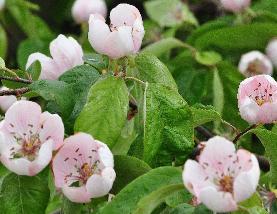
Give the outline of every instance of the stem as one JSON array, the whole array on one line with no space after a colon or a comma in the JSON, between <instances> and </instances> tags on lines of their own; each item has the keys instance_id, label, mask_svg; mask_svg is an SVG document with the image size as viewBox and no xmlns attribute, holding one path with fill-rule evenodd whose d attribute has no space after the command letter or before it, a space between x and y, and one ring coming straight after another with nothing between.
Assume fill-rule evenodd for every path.
<instances>
[{"instance_id":1,"label":"stem","mask_svg":"<svg viewBox=\"0 0 277 214\"><path fill-rule=\"evenodd\" d=\"M235 131L237 135L240 133L238 129L234 126L228 122L224 120L222 120L222 123L225 124L230 127Z\"/></svg>"},{"instance_id":2,"label":"stem","mask_svg":"<svg viewBox=\"0 0 277 214\"><path fill-rule=\"evenodd\" d=\"M23 94L28 92L29 90L30 92L30 89L25 87L23 88L8 90L4 90L0 91L0 96L7 96L12 95L19 96Z\"/></svg>"},{"instance_id":3,"label":"stem","mask_svg":"<svg viewBox=\"0 0 277 214\"><path fill-rule=\"evenodd\" d=\"M28 84L30 84L33 82L31 80L23 79L18 77L14 78L5 76L0 76L0 80L6 80L16 82Z\"/></svg>"},{"instance_id":4,"label":"stem","mask_svg":"<svg viewBox=\"0 0 277 214\"><path fill-rule=\"evenodd\" d=\"M8 72L9 73L17 78L18 78L20 77L16 74L17 73L7 68L0 68L0 70L5 71L3 72Z\"/></svg>"},{"instance_id":5,"label":"stem","mask_svg":"<svg viewBox=\"0 0 277 214\"><path fill-rule=\"evenodd\" d=\"M126 80L132 80L137 82L143 85L147 84L146 83L134 77L125 77Z\"/></svg>"},{"instance_id":6,"label":"stem","mask_svg":"<svg viewBox=\"0 0 277 214\"><path fill-rule=\"evenodd\" d=\"M197 49L187 43L182 42L182 46L185 48L189 49L192 53L194 56L197 51Z\"/></svg>"},{"instance_id":7,"label":"stem","mask_svg":"<svg viewBox=\"0 0 277 214\"><path fill-rule=\"evenodd\" d=\"M207 129L203 126L199 126L195 128L196 130L197 131L201 134L208 139L214 137L214 135L211 131Z\"/></svg>"},{"instance_id":8,"label":"stem","mask_svg":"<svg viewBox=\"0 0 277 214\"><path fill-rule=\"evenodd\" d=\"M233 142L235 145L239 139L251 130L257 127L259 125L255 124L251 126L246 129L238 134L234 139Z\"/></svg>"}]
</instances>

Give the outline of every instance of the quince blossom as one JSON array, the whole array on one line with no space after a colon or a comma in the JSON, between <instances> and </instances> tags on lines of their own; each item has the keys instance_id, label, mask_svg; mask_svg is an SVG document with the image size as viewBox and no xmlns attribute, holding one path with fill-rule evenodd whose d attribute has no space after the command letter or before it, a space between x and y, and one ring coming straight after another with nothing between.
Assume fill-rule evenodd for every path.
<instances>
[{"instance_id":1,"label":"quince blossom","mask_svg":"<svg viewBox=\"0 0 277 214\"><path fill-rule=\"evenodd\" d=\"M113 156L107 145L99 141L93 139L90 135L83 133L79 133L66 139L64 144L54 158L52 166L55 180L55 184L57 188L62 190L63 194L70 200L77 203L85 203L90 202L91 198L97 198L108 194L111 189L116 176L114 169L113 170L114 164Z\"/></svg>"},{"instance_id":2,"label":"quince blossom","mask_svg":"<svg viewBox=\"0 0 277 214\"><path fill-rule=\"evenodd\" d=\"M277 84L275 80L271 76L267 75L259 75L252 77L248 78L241 82L238 91L238 105L241 117L245 120L250 124L258 124L260 123L264 124L268 124L272 123L277 120Z\"/></svg>"},{"instance_id":3,"label":"quince blossom","mask_svg":"<svg viewBox=\"0 0 277 214\"><path fill-rule=\"evenodd\" d=\"M3 165L7 167L11 171L17 174L22 175L34 176L44 169L50 162L52 158L52 151L58 149L63 144L64 132L64 126L62 120L58 115L45 112L41 113L41 107L34 102L21 100L14 103L8 110L5 115L5 119L0 124L0 159Z\"/></svg>"},{"instance_id":4,"label":"quince blossom","mask_svg":"<svg viewBox=\"0 0 277 214\"><path fill-rule=\"evenodd\" d=\"M27 70L37 59L41 64L41 68L42 66L41 72L40 79L56 80L66 71L76 66L84 64L83 57L83 52L82 48L78 42L74 38L70 37L66 38L64 35L60 35L50 43L50 51L52 58L40 53L34 53L29 56L26 66Z\"/></svg>"},{"instance_id":5,"label":"quince blossom","mask_svg":"<svg viewBox=\"0 0 277 214\"><path fill-rule=\"evenodd\" d=\"M184 167L183 176L184 184L189 191L190 192L197 197L198 203L202 202L206 206L215 212L228 212L235 211L239 206L236 204L247 199L255 192L259 181L260 171L258 162L255 156L246 150L241 149L236 152L234 144L228 140L222 137L216 136L206 142L205 147L200 155L198 162L193 160L187 160Z\"/></svg>"},{"instance_id":6,"label":"quince blossom","mask_svg":"<svg viewBox=\"0 0 277 214\"><path fill-rule=\"evenodd\" d=\"M142 18L140 13L138 9L132 5L126 4L120 4L112 10L110 14L111 23L109 27L105 22L105 20L100 14L94 14L90 16L89 25L89 29L88 38L93 48L99 53L104 54L108 56L113 59L117 59L126 56L137 53L141 46L145 31L144 30Z\"/></svg>"}]
</instances>

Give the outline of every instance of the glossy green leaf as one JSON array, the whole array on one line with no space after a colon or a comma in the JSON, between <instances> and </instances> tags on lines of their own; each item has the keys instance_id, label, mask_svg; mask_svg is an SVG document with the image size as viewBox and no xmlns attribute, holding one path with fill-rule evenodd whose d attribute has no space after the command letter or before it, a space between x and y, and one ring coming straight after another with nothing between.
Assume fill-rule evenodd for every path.
<instances>
[{"instance_id":1,"label":"glossy green leaf","mask_svg":"<svg viewBox=\"0 0 277 214\"><path fill-rule=\"evenodd\" d=\"M149 200L149 204L147 205L150 210L160 202L164 200L162 196L156 200L156 195L159 195L163 190L165 188L172 185L176 185L182 184L181 174L181 170L173 167L163 167L154 169L136 179L128 185L118 194L115 197L110 203L109 202L99 214L116 214L120 213L129 214L133 213L136 209L140 207L141 203L145 203L146 199ZM182 187L178 186L178 189Z\"/></svg>"},{"instance_id":2,"label":"glossy green leaf","mask_svg":"<svg viewBox=\"0 0 277 214\"><path fill-rule=\"evenodd\" d=\"M209 66L215 65L219 63L222 59L221 55L219 53L212 51L205 51L203 52L196 52L195 58L198 63Z\"/></svg>"},{"instance_id":3,"label":"glossy green leaf","mask_svg":"<svg viewBox=\"0 0 277 214\"><path fill-rule=\"evenodd\" d=\"M185 156L190 153L193 147L193 117L189 107L185 101L176 91L168 89L168 88L160 84L153 84L149 83L145 90L145 107L144 143L144 160L152 166L161 165L171 165L172 161L179 155Z\"/></svg>"},{"instance_id":4,"label":"glossy green leaf","mask_svg":"<svg viewBox=\"0 0 277 214\"><path fill-rule=\"evenodd\" d=\"M76 132L80 131L85 132L91 134L95 138L102 141L108 145L109 145L111 149L116 142L121 133L121 131L125 124L127 117L128 106L129 102L128 95L128 90L123 80L115 77L107 77L106 79L102 79L97 81L91 88L88 97L87 103L77 119L74 128Z\"/></svg>"},{"instance_id":5,"label":"glossy green leaf","mask_svg":"<svg viewBox=\"0 0 277 214\"><path fill-rule=\"evenodd\" d=\"M200 125L204 124L208 122L215 121L219 121L221 120L221 116L217 110L212 106L206 106L199 104L197 104L193 106L192 105L191 110L193 115L194 127L196 127Z\"/></svg>"}]
</instances>

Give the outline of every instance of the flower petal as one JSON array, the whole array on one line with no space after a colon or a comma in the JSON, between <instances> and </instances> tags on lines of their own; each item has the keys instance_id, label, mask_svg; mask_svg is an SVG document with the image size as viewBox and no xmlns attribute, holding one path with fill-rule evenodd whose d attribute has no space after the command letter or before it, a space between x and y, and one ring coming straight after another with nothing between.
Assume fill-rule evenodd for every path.
<instances>
[{"instance_id":1,"label":"flower petal","mask_svg":"<svg viewBox=\"0 0 277 214\"><path fill-rule=\"evenodd\" d=\"M13 106L11 105L17 101L17 100L16 96L10 95L12 96L0 96L0 109L4 112L5 112L11 107L9 106Z\"/></svg>"},{"instance_id":2,"label":"flower petal","mask_svg":"<svg viewBox=\"0 0 277 214\"><path fill-rule=\"evenodd\" d=\"M53 142L53 140L49 140L42 144L42 145L39 151L38 155L35 160L31 162L29 169L29 172L31 176L35 175L42 171L50 162L52 158Z\"/></svg>"},{"instance_id":3,"label":"flower petal","mask_svg":"<svg viewBox=\"0 0 277 214\"><path fill-rule=\"evenodd\" d=\"M50 114L49 112L45 112L41 114L41 119L40 124L41 122L40 140L43 142L47 141L48 139L52 139L54 142L53 149L56 150L63 144L64 132L64 126L62 120L59 115L55 114Z\"/></svg>"},{"instance_id":4,"label":"flower petal","mask_svg":"<svg viewBox=\"0 0 277 214\"><path fill-rule=\"evenodd\" d=\"M10 159L9 156L6 156L5 153L2 153L1 157L1 161L3 165L11 171L19 175L22 175L31 176L29 169L31 162L24 158L22 158Z\"/></svg>"},{"instance_id":5,"label":"flower petal","mask_svg":"<svg viewBox=\"0 0 277 214\"><path fill-rule=\"evenodd\" d=\"M41 73L39 78L42 79L50 80L54 80L58 79L59 75L58 67L54 60L51 58L43 54L37 52L32 54L28 57L28 60L26 65L26 69L28 69L35 61L39 61L41 64Z\"/></svg>"},{"instance_id":6,"label":"flower petal","mask_svg":"<svg viewBox=\"0 0 277 214\"><path fill-rule=\"evenodd\" d=\"M101 147L98 150L99 158L102 163L103 163L104 167L112 167L113 169L114 165L114 161L112 152L110 150L107 145L99 141L95 140L96 143L100 144Z\"/></svg>"},{"instance_id":7,"label":"flower petal","mask_svg":"<svg viewBox=\"0 0 277 214\"><path fill-rule=\"evenodd\" d=\"M96 198L101 197L107 194L108 194L111 189L116 176L114 169L110 167L106 168L101 172L101 175L95 174L92 175L88 180L86 186L87 190L92 198Z\"/></svg>"},{"instance_id":8,"label":"flower petal","mask_svg":"<svg viewBox=\"0 0 277 214\"><path fill-rule=\"evenodd\" d=\"M202 203L210 209L215 212L229 212L237 210L237 205L233 198L232 197L231 193L217 191L214 187L207 187L203 189L202 189L199 195L199 198Z\"/></svg>"},{"instance_id":9,"label":"flower petal","mask_svg":"<svg viewBox=\"0 0 277 214\"><path fill-rule=\"evenodd\" d=\"M65 196L71 201L77 203L86 203L90 202L90 197L86 190L86 188L85 186L79 187L73 187L63 186L62 191Z\"/></svg>"},{"instance_id":10,"label":"flower petal","mask_svg":"<svg viewBox=\"0 0 277 214\"><path fill-rule=\"evenodd\" d=\"M235 201L240 202L247 199L248 198L253 194L255 193L259 180L260 172L259 165L256 157L252 154L251 157L252 168L250 170L242 172L235 178L234 183L234 197Z\"/></svg>"},{"instance_id":11,"label":"flower petal","mask_svg":"<svg viewBox=\"0 0 277 214\"><path fill-rule=\"evenodd\" d=\"M37 132L39 128L39 121L41 113L41 108L38 104L34 102L21 100L14 103L8 110L5 115L5 122L4 126L11 132L15 132L23 137L27 134L33 133L37 133Z\"/></svg>"}]
</instances>

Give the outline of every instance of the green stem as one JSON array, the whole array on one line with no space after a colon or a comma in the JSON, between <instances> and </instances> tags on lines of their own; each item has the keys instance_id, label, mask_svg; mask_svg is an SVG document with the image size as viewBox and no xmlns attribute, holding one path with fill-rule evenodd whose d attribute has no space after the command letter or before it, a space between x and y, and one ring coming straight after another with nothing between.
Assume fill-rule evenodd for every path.
<instances>
[{"instance_id":1,"label":"green stem","mask_svg":"<svg viewBox=\"0 0 277 214\"><path fill-rule=\"evenodd\" d=\"M125 77L126 80L132 80L137 82L143 85L146 85L146 83L134 77Z\"/></svg>"},{"instance_id":2,"label":"green stem","mask_svg":"<svg viewBox=\"0 0 277 214\"><path fill-rule=\"evenodd\" d=\"M16 74L17 73L11 70L12 69L4 68L0 68L0 70L1 70L10 74L16 77L17 78L18 78L20 77Z\"/></svg>"}]
</instances>

